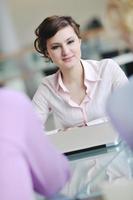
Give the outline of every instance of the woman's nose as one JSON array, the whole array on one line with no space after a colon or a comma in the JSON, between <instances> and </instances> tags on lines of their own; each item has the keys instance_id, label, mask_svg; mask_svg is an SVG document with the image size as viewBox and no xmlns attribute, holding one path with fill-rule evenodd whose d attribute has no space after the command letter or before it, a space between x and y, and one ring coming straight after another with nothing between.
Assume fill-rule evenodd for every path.
<instances>
[{"instance_id":1,"label":"woman's nose","mask_svg":"<svg viewBox=\"0 0 133 200\"><path fill-rule=\"evenodd\" d=\"M62 55L64 56L68 54L69 50L68 45L67 47L66 45L62 47Z\"/></svg>"}]
</instances>

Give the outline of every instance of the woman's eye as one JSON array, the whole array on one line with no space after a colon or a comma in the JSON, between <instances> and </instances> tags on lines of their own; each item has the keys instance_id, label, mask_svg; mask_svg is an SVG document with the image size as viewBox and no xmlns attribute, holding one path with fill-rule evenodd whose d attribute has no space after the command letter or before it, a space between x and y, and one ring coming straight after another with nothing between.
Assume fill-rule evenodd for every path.
<instances>
[{"instance_id":1,"label":"woman's eye","mask_svg":"<svg viewBox=\"0 0 133 200\"><path fill-rule=\"evenodd\" d=\"M69 42L68 40L68 44L70 44L74 42L74 40L70 40Z\"/></svg>"},{"instance_id":2,"label":"woman's eye","mask_svg":"<svg viewBox=\"0 0 133 200\"><path fill-rule=\"evenodd\" d=\"M50 49L56 50L59 46L54 46Z\"/></svg>"}]
</instances>

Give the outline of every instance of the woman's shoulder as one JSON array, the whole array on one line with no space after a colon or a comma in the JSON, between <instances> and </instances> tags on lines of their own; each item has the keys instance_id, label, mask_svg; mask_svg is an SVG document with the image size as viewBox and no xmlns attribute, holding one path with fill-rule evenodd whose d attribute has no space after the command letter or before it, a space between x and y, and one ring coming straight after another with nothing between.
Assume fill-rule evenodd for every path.
<instances>
[{"instance_id":1,"label":"woman's shoulder","mask_svg":"<svg viewBox=\"0 0 133 200\"><path fill-rule=\"evenodd\" d=\"M57 78L58 74L58 71L55 73L44 77L41 82L43 84L47 84L45 85L50 84L54 83Z\"/></svg>"},{"instance_id":2,"label":"woman's shoulder","mask_svg":"<svg viewBox=\"0 0 133 200\"><path fill-rule=\"evenodd\" d=\"M43 89L43 91L45 87L45 90L53 90L54 88L54 91L57 87L58 81L58 77L59 71L57 71L57 72L51 75L45 76L42 80L38 88L39 91Z\"/></svg>"},{"instance_id":3,"label":"woman's shoulder","mask_svg":"<svg viewBox=\"0 0 133 200\"><path fill-rule=\"evenodd\" d=\"M86 60L81 59L83 60L81 60L83 63L87 65L88 64L89 65L96 66L100 67L99 66L110 64L116 64L116 63L113 59L109 58L105 58L107 59L95 60L90 59Z\"/></svg>"},{"instance_id":4,"label":"woman's shoulder","mask_svg":"<svg viewBox=\"0 0 133 200\"><path fill-rule=\"evenodd\" d=\"M109 69L118 67L118 64L112 59L106 58L108 59L94 60L90 60L92 59L86 60L82 60L82 64L83 62L84 67L89 68L87 67L93 68L93 70L98 72L99 70L101 71L102 69L102 71L107 69L107 68Z\"/></svg>"},{"instance_id":5,"label":"woman's shoulder","mask_svg":"<svg viewBox=\"0 0 133 200\"><path fill-rule=\"evenodd\" d=\"M103 77L104 75L107 76L112 74L112 75L116 73L119 74L123 73L122 72L122 70L118 64L113 59L107 58L106 59L96 60L84 60L84 64L85 62L84 66L86 66L86 68L88 71L91 70L95 72L98 76Z\"/></svg>"}]
</instances>

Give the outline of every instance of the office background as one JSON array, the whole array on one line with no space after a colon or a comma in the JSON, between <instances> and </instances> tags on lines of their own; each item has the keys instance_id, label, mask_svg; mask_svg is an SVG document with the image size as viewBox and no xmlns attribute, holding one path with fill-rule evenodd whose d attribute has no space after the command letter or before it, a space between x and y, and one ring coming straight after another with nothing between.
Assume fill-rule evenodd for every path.
<instances>
[{"instance_id":1,"label":"office background","mask_svg":"<svg viewBox=\"0 0 133 200\"><path fill-rule=\"evenodd\" d=\"M35 29L45 17L55 14L64 15L71 15L75 20L81 24L81 30L84 32L87 23L96 16L103 24L107 34L105 34L104 30L100 36L92 38L84 42L85 46L83 46L82 52L85 57L88 56L88 58L100 59L107 56L112 57L118 62L125 72L129 75L133 73L132 66L133 58L128 49L125 43L117 38L118 36L114 29L111 27L110 23L107 18L106 8L107 0L62 0L36 0L25 0L21 1L17 0L0 0L0 84L24 92L25 92L31 99L43 76L51 73L55 71L55 66L51 63L45 63L45 60L40 57L33 49L34 33ZM50 130L54 128L54 120L51 115L47 124L46 130ZM99 48L98 43L100 46L100 51Z\"/></svg>"},{"instance_id":2,"label":"office background","mask_svg":"<svg viewBox=\"0 0 133 200\"><path fill-rule=\"evenodd\" d=\"M37 54L34 49L33 44L35 37L34 32L36 28L42 21L45 17L56 14L59 15L71 15L81 26L81 32L84 33L88 24L92 22L93 19L98 19L102 24L102 29L93 32L90 37L86 39L83 33L82 52L82 57L86 59L99 59L109 57L114 57L120 54L124 53L129 50L126 45L119 37L111 25L108 18L106 8L108 0L83 0L82 2L79 0L60 0L56 1L52 0L40 0L36 1L32 0L27 1L25 0L21 1L13 0L0 0L0 84L26 92L31 99L40 82L43 76L53 73L55 70L55 66L51 63L46 63L44 59ZM117 59L118 62L123 68L125 70L125 66L123 67L123 63L132 64L132 59L130 55L122 60ZM132 70L131 66L128 66L129 70L128 69L129 74L128 75L132 74ZM93 27L93 24L90 25Z\"/></svg>"},{"instance_id":3,"label":"office background","mask_svg":"<svg viewBox=\"0 0 133 200\"><path fill-rule=\"evenodd\" d=\"M91 18L95 16L98 16L102 18L104 17L104 12L107 0L82 0L84 1L78 0L56 0L58 1L50 0L37 0L39 1L30 0L26 1L26 0L21 1L13 0L6 0L9 6L12 17L13 23L15 27L15 30L20 41L22 45L26 45L30 43L34 37L34 30L42 20L46 17L50 15L56 14L65 15L70 15L75 18L75 20L79 22L81 24L82 28L86 22L87 22L89 18Z\"/></svg>"}]
</instances>

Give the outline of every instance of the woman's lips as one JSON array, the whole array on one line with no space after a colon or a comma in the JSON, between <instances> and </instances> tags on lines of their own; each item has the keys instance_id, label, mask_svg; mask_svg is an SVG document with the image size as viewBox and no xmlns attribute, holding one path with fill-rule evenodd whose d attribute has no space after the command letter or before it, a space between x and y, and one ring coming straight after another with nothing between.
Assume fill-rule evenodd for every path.
<instances>
[{"instance_id":1,"label":"woman's lips","mask_svg":"<svg viewBox=\"0 0 133 200\"><path fill-rule=\"evenodd\" d=\"M72 60L74 56L69 57L63 58L63 61L68 62Z\"/></svg>"}]
</instances>

